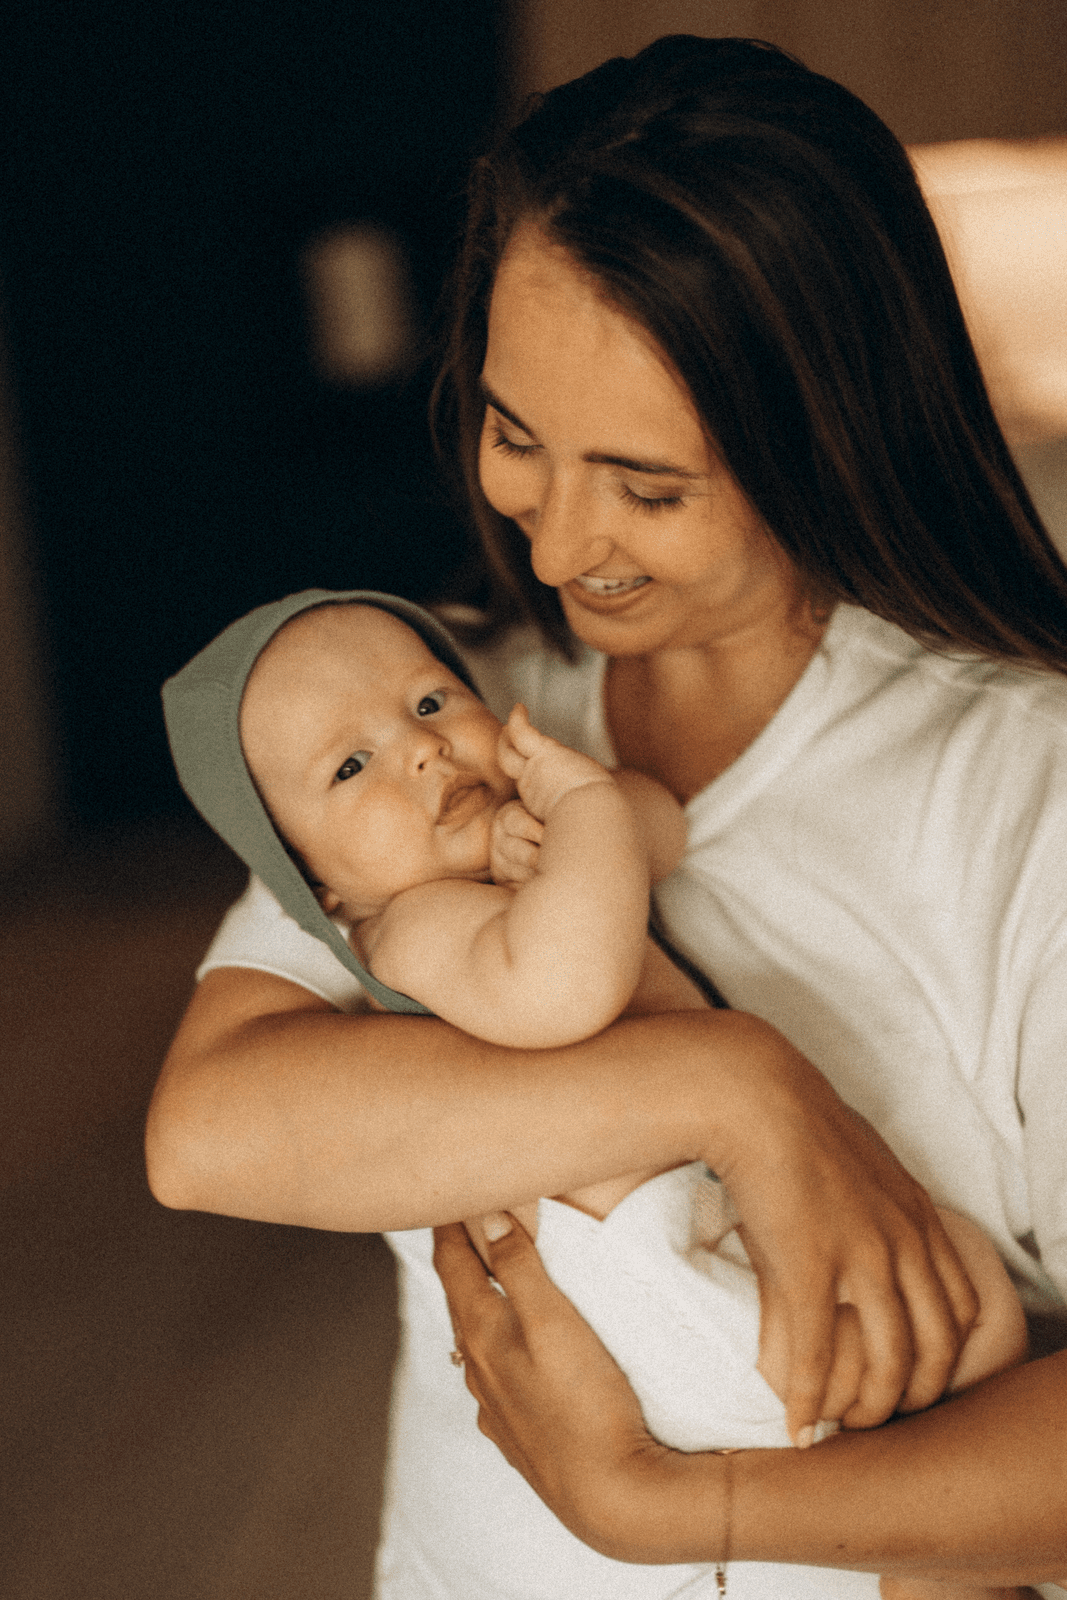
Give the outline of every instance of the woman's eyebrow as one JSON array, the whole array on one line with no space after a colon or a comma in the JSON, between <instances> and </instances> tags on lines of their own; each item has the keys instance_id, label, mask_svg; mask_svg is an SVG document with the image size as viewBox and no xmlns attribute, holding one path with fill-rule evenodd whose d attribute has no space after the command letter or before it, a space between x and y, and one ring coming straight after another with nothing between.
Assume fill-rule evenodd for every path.
<instances>
[{"instance_id":1,"label":"woman's eyebrow","mask_svg":"<svg viewBox=\"0 0 1067 1600\"><path fill-rule=\"evenodd\" d=\"M586 463L612 465L636 472L656 476L671 476L689 480L698 480L706 477L707 473L699 473L673 463L644 461L601 452L588 452L582 458ZM530 428L496 396L484 379L479 379L479 387L483 400L503 417L532 438L536 437Z\"/></svg>"}]
</instances>

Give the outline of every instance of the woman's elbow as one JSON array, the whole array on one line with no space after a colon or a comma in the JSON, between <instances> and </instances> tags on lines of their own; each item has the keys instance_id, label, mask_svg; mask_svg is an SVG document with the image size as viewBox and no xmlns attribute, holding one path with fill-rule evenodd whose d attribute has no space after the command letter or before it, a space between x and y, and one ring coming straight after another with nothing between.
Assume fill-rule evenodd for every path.
<instances>
[{"instance_id":1,"label":"woman's elbow","mask_svg":"<svg viewBox=\"0 0 1067 1600\"><path fill-rule=\"evenodd\" d=\"M145 1157L148 1186L155 1199L165 1207L182 1210L197 1209L191 1194L185 1146L173 1124L167 1099L157 1091L149 1110L145 1133Z\"/></svg>"},{"instance_id":2,"label":"woman's elbow","mask_svg":"<svg viewBox=\"0 0 1067 1600\"><path fill-rule=\"evenodd\" d=\"M206 1150L202 1121L180 1083L167 1076L166 1068L148 1110L144 1145L148 1186L155 1199L165 1207L178 1210L218 1210L211 1202L209 1178L214 1164Z\"/></svg>"}]
</instances>

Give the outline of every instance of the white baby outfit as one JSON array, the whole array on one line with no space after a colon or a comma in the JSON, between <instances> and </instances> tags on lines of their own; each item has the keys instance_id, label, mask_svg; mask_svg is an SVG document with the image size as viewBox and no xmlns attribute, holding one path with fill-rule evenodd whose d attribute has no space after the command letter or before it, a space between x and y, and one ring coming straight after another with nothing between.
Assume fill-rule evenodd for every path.
<instances>
[{"instance_id":1,"label":"white baby outfit","mask_svg":"<svg viewBox=\"0 0 1067 1600\"><path fill-rule=\"evenodd\" d=\"M938 1202L970 1216L990 1235L1031 1307L1063 1312L1067 1266L1067 680L935 655L862 609L839 605L812 662L775 718L743 755L688 805L689 843L683 864L657 892L657 912L673 943L715 981L730 1003L774 1023L876 1127ZM661 1600L715 1595L714 1571L704 1566L638 1567L608 1561L573 1539L475 1427L476 1407L448 1356L453 1338L426 1231L387 1235L401 1262L402 1331L379 1570L379 1600ZM706 1249L709 1184L690 1166L639 1188L602 1224L556 1202L541 1202L538 1243L549 1269L630 1374L654 1432L685 1449L736 1443L786 1444L779 1403L754 1371L757 1326L754 1280L730 1233L713 1255ZM543 731L614 765L602 711L604 660L589 650L569 668L527 632L471 663L488 702L502 716L520 698ZM254 966L293 979L345 1010L357 1003L356 984L324 948L288 920L255 883L226 919L203 967ZM849 1600L878 1594L874 1575L732 1562L729 1600Z\"/></svg>"}]
</instances>

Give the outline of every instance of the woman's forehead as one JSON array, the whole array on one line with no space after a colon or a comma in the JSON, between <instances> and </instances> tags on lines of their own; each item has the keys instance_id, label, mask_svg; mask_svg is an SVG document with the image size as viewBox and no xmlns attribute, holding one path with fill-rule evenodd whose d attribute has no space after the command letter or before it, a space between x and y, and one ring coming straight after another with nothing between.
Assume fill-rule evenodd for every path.
<instances>
[{"instance_id":1,"label":"woman's forehead","mask_svg":"<svg viewBox=\"0 0 1067 1600\"><path fill-rule=\"evenodd\" d=\"M705 471L706 433L687 386L649 332L610 300L591 275L575 265L567 252L531 227L501 262L490 305L489 328L482 378L488 401L537 436L569 443L577 452L673 461L681 452L690 471Z\"/></svg>"}]
</instances>

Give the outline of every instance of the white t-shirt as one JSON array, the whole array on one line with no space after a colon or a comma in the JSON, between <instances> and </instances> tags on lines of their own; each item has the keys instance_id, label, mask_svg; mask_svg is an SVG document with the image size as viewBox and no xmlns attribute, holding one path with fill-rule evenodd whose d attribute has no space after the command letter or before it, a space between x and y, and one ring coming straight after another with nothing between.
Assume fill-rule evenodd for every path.
<instances>
[{"instance_id":1,"label":"white t-shirt","mask_svg":"<svg viewBox=\"0 0 1067 1600\"><path fill-rule=\"evenodd\" d=\"M682 865L657 891L657 910L672 942L713 979L730 1003L776 1025L875 1126L937 1201L972 1217L991 1237L1034 1308L1062 1309L1067 1288L1067 679L931 654L892 626L855 607L838 606L815 656L777 715L745 753L688 805L689 843ZM554 1537L514 1484L467 1439L463 1463L429 1449L434 1407L445 1430L474 1425L462 1385L446 1400L449 1331L419 1234L393 1236L405 1265L408 1330L398 1379L382 1596L546 1597L544 1552L528 1586L520 1570L533 1545L518 1533L527 1522L543 1553ZM604 659L589 650L570 668L526 631L471 663L487 701L501 717L521 698L542 730L613 765L603 711ZM356 982L255 883L225 920L201 970L224 965L254 966L291 978L345 1010L359 998ZM594 1561L559 1552L560 1596L704 1594L705 1568L623 1568L577 1546ZM733 1565L730 1596L794 1594L857 1595L875 1592L861 1575ZM446 1469L455 1565L446 1580L420 1565L446 1525L404 1503L439 1470ZM506 1525L518 1545L498 1548L494 1578L486 1577L483 1534ZM467 1540L462 1533L464 1476L475 1484Z\"/></svg>"}]
</instances>

